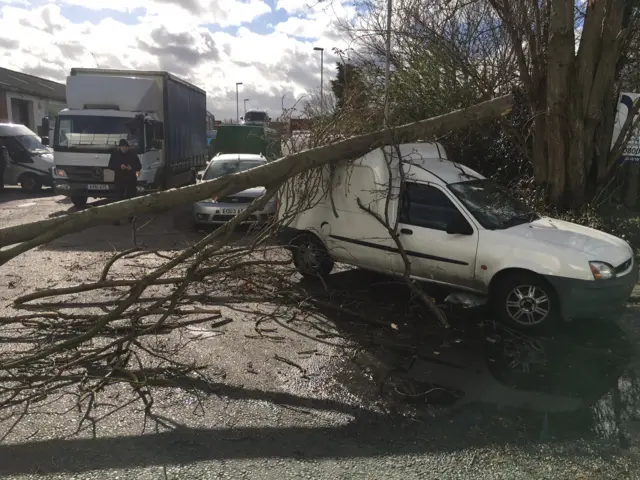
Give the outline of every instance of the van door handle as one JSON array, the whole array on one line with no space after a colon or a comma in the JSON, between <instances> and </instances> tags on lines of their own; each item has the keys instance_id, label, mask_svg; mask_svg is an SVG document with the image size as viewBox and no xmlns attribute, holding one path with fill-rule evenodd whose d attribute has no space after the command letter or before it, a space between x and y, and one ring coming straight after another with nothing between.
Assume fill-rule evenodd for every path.
<instances>
[{"instance_id":1,"label":"van door handle","mask_svg":"<svg viewBox=\"0 0 640 480\"><path fill-rule=\"evenodd\" d=\"M400 231L401 234L412 235L413 233L414 232L410 229L402 228Z\"/></svg>"}]
</instances>

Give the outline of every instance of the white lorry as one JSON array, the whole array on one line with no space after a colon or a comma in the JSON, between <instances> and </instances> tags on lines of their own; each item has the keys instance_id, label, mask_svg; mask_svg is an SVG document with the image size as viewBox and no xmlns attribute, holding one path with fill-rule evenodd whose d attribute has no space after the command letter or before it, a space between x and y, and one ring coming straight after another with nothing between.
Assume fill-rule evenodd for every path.
<instances>
[{"instance_id":1,"label":"white lorry","mask_svg":"<svg viewBox=\"0 0 640 480\"><path fill-rule=\"evenodd\" d=\"M331 173L328 166L324 171L326 190L311 191L312 197L301 203L305 190L304 175L297 176L281 194L278 217L288 225L281 230L282 242L292 250L294 264L303 276L329 275L335 261L400 277L406 272L403 251L409 261L412 278L489 296L497 315L504 321L518 327L530 329L549 324L559 318L587 318L604 316L623 307L638 279L638 270L633 251L627 242L609 234L565 221L541 217L490 180L462 165L449 161L443 147L438 144L417 143L399 145L400 159L394 149L376 149L351 163L341 162ZM393 236L387 227L395 230Z\"/></svg>"},{"instance_id":2,"label":"white lorry","mask_svg":"<svg viewBox=\"0 0 640 480\"><path fill-rule=\"evenodd\" d=\"M76 207L84 206L89 198L110 198L115 197L114 172L106 168L111 154L121 139L125 139L140 158L142 166L138 179L137 192L143 193L195 183L197 172L207 164L206 103L206 92L166 72L93 69L75 68L67 79L66 91L68 108L60 112L56 120L53 142L54 158L53 180L57 193L69 196Z\"/></svg>"}]
</instances>

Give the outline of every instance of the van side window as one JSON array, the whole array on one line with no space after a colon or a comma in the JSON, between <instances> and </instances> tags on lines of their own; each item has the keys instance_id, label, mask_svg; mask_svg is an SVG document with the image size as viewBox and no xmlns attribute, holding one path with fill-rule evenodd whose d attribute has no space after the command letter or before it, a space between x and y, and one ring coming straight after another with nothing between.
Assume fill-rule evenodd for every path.
<instances>
[{"instance_id":1,"label":"van side window","mask_svg":"<svg viewBox=\"0 0 640 480\"><path fill-rule=\"evenodd\" d=\"M448 224L453 217L460 212L443 192L432 186L407 182L401 195L400 218L401 223L437 230L446 231Z\"/></svg>"}]
</instances>

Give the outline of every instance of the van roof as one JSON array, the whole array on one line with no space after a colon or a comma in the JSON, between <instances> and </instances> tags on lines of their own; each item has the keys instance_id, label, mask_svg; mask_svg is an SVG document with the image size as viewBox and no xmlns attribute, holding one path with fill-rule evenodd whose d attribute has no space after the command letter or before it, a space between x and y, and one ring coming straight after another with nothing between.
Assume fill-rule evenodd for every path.
<instances>
[{"instance_id":1,"label":"van roof","mask_svg":"<svg viewBox=\"0 0 640 480\"><path fill-rule=\"evenodd\" d=\"M37 135L27 127L21 124L5 123L0 123L0 136L18 136Z\"/></svg>"},{"instance_id":2,"label":"van roof","mask_svg":"<svg viewBox=\"0 0 640 480\"><path fill-rule=\"evenodd\" d=\"M469 180L469 176L481 179L486 178L477 172L461 164L449 160L444 147L438 143L418 143L399 144L398 147L403 163L404 174L418 181L427 181L444 184L449 184ZM387 165L382 148L378 148L362 158L362 162L376 165ZM395 147L386 146L385 151L398 161ZM380 171L381 178L386 177L386 172Z\"/></svg>"}]
</instances>

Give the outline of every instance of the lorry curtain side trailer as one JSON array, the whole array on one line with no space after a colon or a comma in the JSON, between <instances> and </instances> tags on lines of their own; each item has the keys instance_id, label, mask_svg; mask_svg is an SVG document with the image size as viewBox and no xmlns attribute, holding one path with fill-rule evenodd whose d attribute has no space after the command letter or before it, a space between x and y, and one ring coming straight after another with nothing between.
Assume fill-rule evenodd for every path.
<instances>
[{"instance_id":1,"label":"lorry curtain side trailer","mask_svg":"<svg viewBox=\"0 0 640 480\"><path fill-rule=\"evenodd\" d=\"M208 161L206 124L206 95L205 91L166 72L123 70L73 68L67 79L67 109L60 112L56 120L53 143L54 155L54 184L58 193L70 196L76 206L85 205L88 197L105 198L115 197L114 173L106 168L111 154L123 137L140 157L142 169L138 178L138 193L145 193L189 184L195 181L197 171L202 169Z\"/></svg>"}]
</instances>

